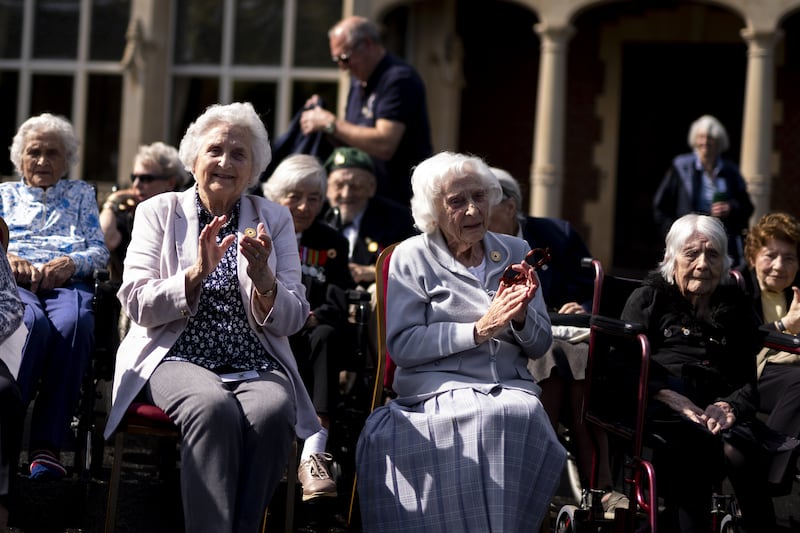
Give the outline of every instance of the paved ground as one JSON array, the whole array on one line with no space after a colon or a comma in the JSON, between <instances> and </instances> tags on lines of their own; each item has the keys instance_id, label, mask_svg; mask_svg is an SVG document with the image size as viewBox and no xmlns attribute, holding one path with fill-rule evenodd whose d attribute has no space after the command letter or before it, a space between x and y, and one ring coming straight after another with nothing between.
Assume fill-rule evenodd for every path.
<instances>
[{"instance_id":1,"label":"paved ground","mask_svg":"<svg viewBox=\"0 0 800 533\"><path fill-rule=\"evenodd\" d=\"M10 525L19 528L15 533L103 532L112 452L111 445L104 447L102 465L89 480L79 480L76 476L57 482L32 482L21 473L17 476ZM177 469L162 474L158 465L158 441L151 437L130 437L126 448L118 508L116 530L121 533L175 533L183 530L183 523ZM349 506L351 479L346 479L339 483L339 498L312 503L301 503L299 489L295 493L294 531L301 533L343 533L349 531L345 526ZM800 483L795 483L791 495L774 499L781 533L800 532ZM282 483L270 507L267 529L270 533L284 531L286 488ZM551 506L552 524L561 505L574 503L566 475ZM345 472L352 472L351 456L352 450L332 437ZM25 462L26 458L23 453L23 471L27 472ZM354 415L353 425L358 425L358 417ZM354 526L350 531L356 532L360 529ZM70 462L71 456L67 452L66 459ZM166 449L175 449L168 445Z\"/></svg>"},{"instance_id":2,"label":"paved ground","mask_svg":"<svg viewBox=\"0 0 800 533\"><path fill-rule=\"evenodd\" d=\"M21 476L17 480L17 496L14 502L11 524L25 533L102 532L104 526L109 469L107 463L101 474L88 481L81 481L75 478L57 482L34 483ZM160 478L153 460L146 452L153 443L141 441L127 451L121 487L116 531L122 533L173 533L182 531L182 515L177 477ZM295 531L303 533L340 533L348 531L344 526L349 500L348 489L342 488L340 498L304 505L296 493ZM781 533L800 532L800 486L796 483L792 495L775 499ZM266 529L270 532L283 532L285 488L282 484L271 508ZM552 524L561 505L572 503L571 492L565 480L551 506ZM110 448L105 456L110 459Z\"/></svg>"}]
</instances>

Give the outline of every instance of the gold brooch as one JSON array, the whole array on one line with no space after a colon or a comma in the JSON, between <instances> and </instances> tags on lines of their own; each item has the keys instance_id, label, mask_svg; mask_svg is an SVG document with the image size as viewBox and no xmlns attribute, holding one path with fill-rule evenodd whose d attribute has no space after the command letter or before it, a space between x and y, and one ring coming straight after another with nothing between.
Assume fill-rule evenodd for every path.
<instances>
[{"instance_id":1,"label":"gold brooch","mask_svg":"<svg viewBox=\"0 0 800 533\"><path fill-rule=\"evenodd\" d=\"M255 229L249 227L245 229L244 234L248 237L255 238L257 234Z\"/></svg>"},{"instance_id":2,"label":"gold brooch","mask_svg":"<svg viewBox=\"0 0 800 533\"><path fill-rule=\"evenodd\" d=\"M368 244L367 248L370 253L374 253L378 251L379 246L377 242L371 240Z\"/></svg>"}]
</instances>

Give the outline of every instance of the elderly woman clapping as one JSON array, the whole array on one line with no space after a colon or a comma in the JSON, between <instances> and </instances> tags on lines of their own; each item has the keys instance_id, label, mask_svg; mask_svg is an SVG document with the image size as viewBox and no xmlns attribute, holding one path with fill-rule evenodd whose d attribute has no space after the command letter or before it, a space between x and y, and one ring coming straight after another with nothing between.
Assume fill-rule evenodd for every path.
<instances>
[{"instance_id":1,"label":"elderly woman clapping","mask_svg":"<svg viewBox=\"0 0 800 533\"><path fill-rule=\"evenodd\" d=\"M794 335L800 334L800 281L797 276L800 271L800 221L788 213L776 212L763 215L748 233L745 243L745 256L749 267L743 271L745 284L754 311L762 323L761 329L783 332ZM770 414L766 422L770 427L787 435L800 437L800 355L768 348L763 348L757 360L758 369L759 411ZM791 491L795 473L796 453L785 451L775 455L770 464L768 480L773 494L783 495Z\"/></svg>"},{"instance_id":2,"label":"elderly woman clapping","mask_svg":"<svg viewBox=\"0 0 800 533\"><path fill-rule=\"evenodd\" d=\"M118 295L124 309L133 323L117 354L113 403L105 435L112 434L130 403L139 396L164 410L182 432L181 480L186 531L257 531L266 506L284 471L293 435L303 438L321 429L300 377L286 337L301 329L310 312L301 278L297 244L290 211L265 199L245 194L271 159L267 130L250 104L211 105L188 129L178 150L184 166L193 173L197 185L183 193L165 192L138 206L131 241L124 264L123 282Z\"/></svg>"},{"instance_id":3,"label":"elderly woman clapping","mask_svg":"<svg viewBox=\"0 0 800 533\"><path fill-rule=\"evenodd\" d=\"M362 516L366 531L537 531L560 478L565 456L538 398L539 389L525 366L528 359L542 356L551 344L551 327L535 271L523 260L530 248L520 238L488 232L489 210L501 199L501 187L485 163L478 158L443 152L417 165L412 178L414 220L423 233L399 244L391 259L387 291L387 345L397 369L393 386L399 398L371 413L359 440L357 458ZM508 285L499 282L508 266L518 273L520 283Z\"/></svg>"},{"instance_id":4,"label":"elderly woman clapping","mask_svg":"<svg viewBox=\"0 0 800 533\"><path fill-rule=\"evenodd\" d=\"M654 457L659 485L659 496L663 495L667 504L666 529L673 531L710 531L712 489L727 475L733 485L742 513L743 525L750 531L770 531L775 519L772 502L766 488L762 445L772 440L770 430L755 419L757 404L755 355L760 343L755 318L742 291L730 281L729 271L731 260L727 253L727 234L719 218L691 213L678 219L668 232L664 257L659 266L629 298L622 315L623 320L643 324L651 345L649 427L666 442L657 448Z\"/></svg>"},{"instance_id":5,"label":"elderly woman clapping","mask_svg":"<svg viewBox=\"0 0 800 533\"><path fill-rule=\"evenodd\" d=\"M27 119L19 128L10 147L11 159L21 180L0 184L0 216L4 217L10 229L8 259L25 308L25 324L30 332L25 348L18 379L25 404L36 398L30 437L31 479L59 479L67 472L58 459L79 396L81 381L92 351L94 323L92 304L93 287L88 281L95 269L105 268L108 257L98 219L98 209L93 188L83 181L63 179L78 160L78 140L72 125L64 118L47 113Z\"/></svg>"}]
</instances>

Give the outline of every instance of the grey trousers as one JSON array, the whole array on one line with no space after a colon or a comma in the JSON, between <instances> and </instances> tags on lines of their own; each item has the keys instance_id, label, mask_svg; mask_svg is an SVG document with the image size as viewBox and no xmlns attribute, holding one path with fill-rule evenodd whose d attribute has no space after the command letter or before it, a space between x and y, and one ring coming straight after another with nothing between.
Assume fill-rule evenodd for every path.
<instances>
[{"instance_id":1,"label":"grey trousers","mask_svg":"<svg viewBox=\"0 0 800 533\"><path fill-rule=\"evenodd\" d=\"M290 446L294 435L295 405L291 384L282 372L261 372L259 378L235 383L223 383L215 373L188 362L166 361L157 367L145 388L146 393L154 404L166 412L179 428L182 436L181 457L181 488L186 532L250 533L259 531L263 514L286 466Z\"/></svg>"}]
</instances>

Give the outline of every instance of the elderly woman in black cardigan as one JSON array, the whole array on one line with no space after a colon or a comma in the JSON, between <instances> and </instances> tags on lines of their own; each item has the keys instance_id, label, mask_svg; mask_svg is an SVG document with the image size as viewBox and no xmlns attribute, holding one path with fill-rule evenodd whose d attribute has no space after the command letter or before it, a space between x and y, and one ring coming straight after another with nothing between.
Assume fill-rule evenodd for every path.
<instances>
[{"instance_id":1,"label":"elderly woman in black cardigan","mask_svg":"<svg viewBox=\"0 0 800 533\"><path fill-rule=\"evenodd\" d=\"M650 341L652 357L649 387L650 401L648 420L650 429L662 437L667 444L656 447L654 459L659 487L667 505L666 530L687 532L710 530L712 489L727 475L733 486L741 509L744 530L769 531L774 527L774 510L766 486L766 477L761 462L765 458L758 438L753 433L760 430L754 418L757 407L755 356L760 344L755 317L750 311L745 296L730 280L729 271L731 260L727 253L727 236L721 222L715 217L690 214L677 219L668 233L664 258L659 266L629 298L622 315L623 320L643 324Z\"/></svg>"}]
</instances>

